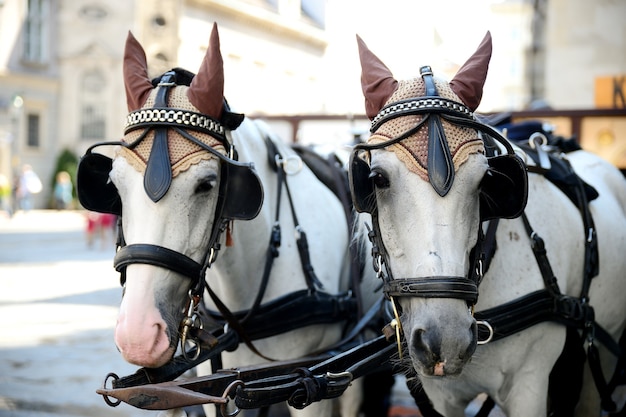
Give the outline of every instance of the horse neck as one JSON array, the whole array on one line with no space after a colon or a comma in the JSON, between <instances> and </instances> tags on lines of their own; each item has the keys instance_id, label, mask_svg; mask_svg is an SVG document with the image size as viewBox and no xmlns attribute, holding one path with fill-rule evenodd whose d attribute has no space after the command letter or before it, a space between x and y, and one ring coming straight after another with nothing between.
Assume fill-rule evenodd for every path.
<instances>
[{"instance_id":1,"label":"horse neck","mask_svg":"<svg viewBox=\"0 0 626 417\"><path fill-rule=\"evenodd\" d=\"M223 299L232 310L241 310L249 308L253 299L259 289L265 266L268 261L268 251L271 233L275 220L276 197L277 191L277 176L268 163L268 153L264 135L268 133L252 121L246 118L240 127L232 133L234 144L241 162L254 162L254 167L262 182L264 190L264 202L260 212L255 219L247 221L236 221L231 224L230 235L231 247L223 244L217 260L208 273L209 284ZM267 297L276 295L274 290L267 290ZM246 198L246 196L228 196L228 198Z\"/></svg>"},{"instance_id":2,"label":"horse neck","mask_svg":"<svg viewBox=\"0 0 626 417\"><path fill-rule=\"evenodd\" d=\"M361 272L360 291L364 308L365 309L372 305L381 295L381 289L382 281L374 269L372 262L372 244L369 238L368 234L372 224L372 219L370 214L364 213L356 213L352 229L352 240L351 244L357 249L357 259L359 263L359 268Z\"/></svg>"}]
</instances>

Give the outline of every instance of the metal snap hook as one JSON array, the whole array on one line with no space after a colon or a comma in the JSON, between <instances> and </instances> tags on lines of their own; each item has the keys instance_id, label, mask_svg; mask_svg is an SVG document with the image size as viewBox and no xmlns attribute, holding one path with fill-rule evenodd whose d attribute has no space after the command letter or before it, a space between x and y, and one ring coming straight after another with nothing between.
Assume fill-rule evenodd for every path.
<instances>
[{"instance_id":1,"label":"metal snap hook","mask_svg":"<svg viewBox=\"0 0 626 417\"><path fill-rule=\"evenodd\" d=\"M200 299L200 297L194 296L191 289L188 294L190 299L186 314L181 324L182 329L181 331L180 346L185 359L193 361L199 357L201 351L201 347L199 342L191 337L189 337L190 331L193 327L201 329L203 328L202 320L196 312ZM195 353L192 356L186 348L187 342L195 349Z\"/></svg>"}]
</instances>

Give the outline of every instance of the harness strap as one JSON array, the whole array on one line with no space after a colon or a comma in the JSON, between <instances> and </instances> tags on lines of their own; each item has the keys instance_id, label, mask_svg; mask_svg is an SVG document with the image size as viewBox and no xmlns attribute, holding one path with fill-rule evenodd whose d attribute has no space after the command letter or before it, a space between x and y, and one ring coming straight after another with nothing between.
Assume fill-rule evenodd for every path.
<instances>
[{"instance_id":1,"label":"harness strap","mask_svg":"<svg viewBox=\"0 0 626 417\"><path fill-rule=\"evenodd\" d=\"M617 407L611 397L614 388L611 383L607 383L601 368L599 353L593 339L598 339L614 354L619 358L623 355L622 350L605 329L596 322L593 308L589 303L589 291L592 280L599 272L599 255L597 234L592 216L589 207L589 202L583 181L574 171L567 158L560 158L567 171L567 175L564 181L573 195L570 197L579 210L583 221L585 244L583 281L580 296L573 303L581 317L572 324L577 328L582 329L588 343L587 352L587 357L591 373L600 396L603 409L610 412L615 411ZM612 381L615 381L615 375L622 371L617 366ZM553 278L553 285L556 286L556 278Z\"/></svg>"},{"instance_id":2,"label":"harness strap","mask_svg":"<svg viewBox=\"0 0 626 417\"><path fill-rule=\"evenodd\" d=\"M478 326L478 340L485 340L491 336L494 341L511 335L530 327L543 321L553 319L553 307L555 306L553 295L545 290L539 290L504 304L485 310L476 312L475 317L477 321L485 321L489 323L493 330L491 335L489 330L482 326Z\"/></svg>"},{"instance_id":3,"label":"harness strap","mask_svg":"<svg viewBox=\"0 0 626 417\"><path fill-rule=\"evenodd\" d=\"M300 368L289 374L252 381L241 386L237 390L235 400L236 405L244 410L286 401L295 408L301 409L319 400L340 397L353 380L380 369L384 366L388 366L390 357L396 347L387 341L383 335L379 337L330 358L309 368Z\"/></svg>"},{"instance_id":4,"label":"harness strap","mask_svg":"<svg viewBox=\"0 0 626 417\"><path fill-rule=\"evenodd\" d=\"M193 277L200 277L203 266L190 258L176 251L161 246L150 244L130 244L119 248L114 257L114 266L117 272L122 272L128 266L135 263L147 264L160 267L171 270L191 279Z\"/></svg>"},{"instance_id":5,"label":"harness strap","mask_svg":"<svg viewBox=\"0 0 626 417\"><path fill-rule=\"evenodd\" d=\"M278 184L277 189L276 214L275 227L278 232L280 228L279 221L281 198L281 192L283 185L287 193L296 235L296 240L303 273L308 287L310 291L314 292L318 289L322 289L323 286L317 277L311 262L306 234L303 228L301 227L297 217L295 208L288 184L284 167L280 163L283 158L275 143L271 139L269 135L264 135L264 138L268 152L268 161L271 167L276 171Z\"/></svg>"},{"instance_id":6,"label":"harness strap","mask_svg":"<svg viewBox=\"0 0 626 417\"><path fill-rule=\"evenodd\" d=\"M340 397L354 379L376 371L383 367L390 366L390 359L395 346L381 336L366 343L355 346L339 354L329 352L316 356L218 371L211 375L183 380L137 386L120 387L120 379L114 379L112 389L103 388L96 391L107 399L112 397L141 409L159 410L211 403L224 404L228 402L228 397L234 397L236 406L243 409L259 408L287 400L294 408L303 408L314 402L326 399ZM118 404L108 400L109 405Z\"/></svg>"},{"instance_id":7,"label":"harness strap","mask_svg":"<svg viewBox=\"0 0 626 417\"><path fill-rule=\"evenodd\" d=\"M112 397L142 409L161 409L180 408L190 405L197 405L212 402L216 398L222 395L228 386L236 381L248 381L291 372L295 367L309 366L317 362L327 359L330 355L326 354L315 357L308 357L285 361L268 363L230 369L221 369L210 375L177 381L169 380L155 380L138 383L123 384L124 380L129 380L130 376L113 380L111 389L103 388L96 392L106 397ZM206 398L204 402L195 402L191 404L184 398L173 405L173 400L185 393L180 389L185 389L192 393L201 391L214 398ZM140 379L145 379L144 374L149 374L151 370L146 368L141 368L136 375ZM146 393L151 391L150 401L140 401L141 397L145 400Z\"/></svg>"},{"instance_id":8,"label":"harness strap","mask_svg":"<svg viewBox=\"0 0 626 417\"><path fill-rule=\"evenodd\" d=\"M336 323L341 320L352 319L355 313L354 297L349 293L333 295L321 291L311 294L306 289L287 294L259 307L255 315L250 317L243 325L243 331L253 340L261 339L309 325ZM209 310L208 313L213 319L218 320L222 318L218 312ZM247 311L231 313L235 319L239 319L246 315ZM275 329L278 322L281 326L279 330Z\"/></svg>"},{"instance_id":9,"label":"harness strap","mask_svg":"<svg viewBox=\"0 0 626 417\"><path fill-rule=\"evenodd\" d=\"M524 212L521 217L527 233L531 241L531 247L545 285L548 291L555 296L561 295L561 292L559 286L548 259L544 241L532 228L525 212Z\"/></svg>"},{"instance_id":10,"label":"harness strap","mask_svg":"<svg viewBox=\"0 0 626 417\"><path fill-rule=\"evenodd\" d=\"M475 314L476 320L488 322L492 329L478 328L478 340L497 340L510 335L544 321L555 321L576 329L582 330L588 341L587 358L594 381L600 395L603 409L609 411L614 411L617 405L610 399L621 369L617 367L610 383L607 383L602 372L598 350L593 341L598 340L619 358L623 358L623 350L612 337L595 319L593 307L589 304L587 295L591 280L595 275L590 274L593 270L597 275L597 268L588 264L597 258L597 242L590 242L589 239L595 239L595 230L586 242L584 281L582 295L578 298L562 294L548 259L543 239L533 230L525 213L522 216L523 223L531 241L531 245L546 288L504 304ZM588 216L583 215L586 225L593 222L586 204L578 208Z\"/></svg>"},{"instance_id":11,"label":"harness strap","mask_svg":"<svg viewBox=\"0 0 626 417\"><path fill-rule=\"evenodd\" d=\"M346 218L346 223L349 233L352 233L355 222L355 212L352 206L349 187L347 180L346 172L341 164L341 162L335 154L328 156L327 160L334 178L335 184L338 189L337 195L343 206ZM350 275L352 290L356 295L357 309L357 317L361 318L363 314L363 301L361 295L361 273L362 269L359 258L357 245L353 242L349 243L350 259Z\"/></svg>"},{"instance_id":12,"label":"harness strap","mask_svg":"<svg viewBox=\"0 0 626 417\"><path fill-rule=\"evenodd\" d=\"M114 389L132 387L171 381L180 376L189 370L219 354L223 351L228 351L233 350L239 345L239 338L235 332L230 331L217 336L218 342L213 349L207 348L204 346L200 349L200 353L196 356L197 347L192 348L187 357L179 355L166 364L158 368L140 368L133 374L116 379L111 382Z\"/></svg>"},{"instance_id":13,"label":"harness strap","mask_svg":"<svg viewBox=\"0 0 626 417\"><path fill-rule=\"evenodd\" d=\"M315 324L324 324L335 323L340 320L351 320L355 313L354 297L347 293L332 296L321 291L311 295L306 289L294 293L288 294L260 307L255 315L245 323L236 319L246 316L246 311L231 313L240 324L239 333L229 322L230 328L224 329L225 316L215 311L206 311L210 322L216 322L215 329L211 334L218 340L210 346L202 345L198 355L196 346L187 353L188 359L181 355L159 368L140 368L135 374L120 378L112 383L114 388L119 388L170 381L198 365L219 355L224 351L234 351L240 343L245 343L240 334L247 335L249 341L270 337L291 330ZM350 332L350 338L344 338L342 345L334 345L324 350L343 349L357 337L358 333ZM366 315L364 324L360 322L354 327L362 331L372 319L373 315ZM282 324L278 330L277 323Z\"/></svg>"},{"instance_id":14,"label":"harness strap","mask_svg":"<svg viewBox=\"0 0 626 417\"><path fill-rule=\"evenodd\" d=\"M397 278L386 283L384 292L387 296L396 297L416 296L426 298L455 298L464 300L473 305L477 300L478 292L477 283L470 279L464 277L452 276L436 276L434 277L408 278Z\"/></svg>"}]
</instances>

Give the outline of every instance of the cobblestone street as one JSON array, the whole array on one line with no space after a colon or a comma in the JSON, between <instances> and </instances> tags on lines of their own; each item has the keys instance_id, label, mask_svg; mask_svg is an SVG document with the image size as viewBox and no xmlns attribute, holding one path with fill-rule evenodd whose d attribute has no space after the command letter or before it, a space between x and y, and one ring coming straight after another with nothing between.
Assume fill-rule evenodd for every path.
<instances>
[{"instance_id":1,"label":"cobblestone street","mask_svg":"<svg viewBox=\"0 0 626 417\"><path fill-rule=\"evenodd\" d=\"M124 404L112 410L95 392L108 372L124 375L134 372L135 368L122 360L113 343L113 330L121 293L118 276L112 266L114 247L112 236L105 236L106 242L97 240L89 247L85 237L86 221L83 213L75 211L32 211L27 213L19 212L11 219L0 218L0 416L31 417L59 416L116 417L155 416L155 412L143 411Z\"/></svg>"}]
</instances>

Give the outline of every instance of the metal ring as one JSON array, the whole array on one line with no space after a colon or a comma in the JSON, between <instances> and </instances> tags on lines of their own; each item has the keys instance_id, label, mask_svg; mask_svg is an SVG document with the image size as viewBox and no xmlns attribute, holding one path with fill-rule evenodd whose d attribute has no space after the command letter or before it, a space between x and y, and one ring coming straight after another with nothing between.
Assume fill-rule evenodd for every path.
<instances>
[{"instance_id":1,"label":"metal ring","mask_svg":"<svg viewBox=\"0 0 626 417\"><path fill-rule=\"evenodd\" d=\"M539 146L544 146L548 144L548 140L546 136L542 133L540 132L536 132L532 134L528 140L530 146L534 149Z\"/></svg>"},{"instance_id":2,"label":"metal ring","mask_svg":"<svg viewBox=\"0 0 626 417\"><path fill-rule=\"evenodd\" d=\"M194 361L198 358L201 352L201 348L200 343L196 340L192 338L187 339L186 337L181 338L181 348L184 358L189 361ZM188 352L186 349L186 344L189 343L192 347ZM195 352L193 355L189 355L195 346Z\"/></svg>"},{"instance_id":3,"label":"metal ring","mask_svg":"<svg viewBox=\"0 0 626 417\"><path fill-rule=\"evenodd\" d=\"M299 156L295 155L291 155L281 160L284 172L288 175L294 175L301 171L303 164L302 160Z\"/></svg>"},{"instance_id":4,"label":"metal ring","mask_svg":"<svg viewBox=\"0 0 626 417\"><path fill-rule=\"evenodd\" d=\"M228 413L227 407L229 400L229 394L232 389L241 386L245 385L242 380L235 380L228 385L225 389L221 397L227 401L220 405L220 411L223 417L233 417L239 414L241 410L235 404L235 409L232 413Z\"/></svg>"},{"instance_id":5,"label":"metal ring","mask_svg":"<svg viewBox=\"0 0 626 417\"><path fill-rule=\"evenodd\" d=\"M484 340L483 341L479 340L477 342L478 345L483 345L488 343L491 342L494 336L494 331L493 327L486 321L480 320L476 322L477 326L483 325L487 328L489 332L489 336Z\"/></svg>"},{"instance_id":6,"label":"metal ring","mask_svg":"<svg viewBox=\"0 0 626 417\"><path fill-rule=\"evenodd\" d=\"M105 395L102 395L105 402L105 403L111 407L117 407L121 402L120 398L116 400L118 401L114 401L110 400L109 396ZM103 387L103 389L107 389L106 386L108 379L111 378L115 381L119 380L120 379L118 375L112 372L107 374L104 380ZM113 384L112 387L113 389Z\"/></svg>"}]
</instances>

